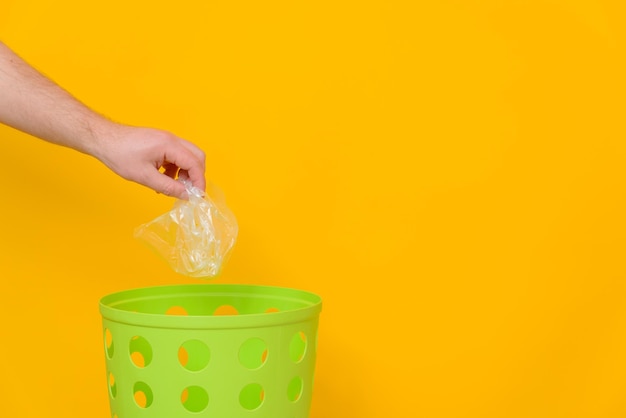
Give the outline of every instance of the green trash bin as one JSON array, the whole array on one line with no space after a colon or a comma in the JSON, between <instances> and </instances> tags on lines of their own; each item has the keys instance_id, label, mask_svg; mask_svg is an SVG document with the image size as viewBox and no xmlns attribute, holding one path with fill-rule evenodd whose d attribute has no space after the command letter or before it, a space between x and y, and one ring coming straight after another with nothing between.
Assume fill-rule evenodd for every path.
<instances>
[{"instance_id":1,"label":"green trash bin","mask_svg":"<svg viewBox=\"0 0 626 418\"><path fill-rule=\"evenodd\" d=\"M112 418L180 418L189 417L234 418L308 418L311 403L317 343L318 320L322 302L320 297L311 293L287 288L263 286L202 284L156 287L123 291L106 296L100 302L103 325L108 391Z\"/></svg>"}]
</instances>

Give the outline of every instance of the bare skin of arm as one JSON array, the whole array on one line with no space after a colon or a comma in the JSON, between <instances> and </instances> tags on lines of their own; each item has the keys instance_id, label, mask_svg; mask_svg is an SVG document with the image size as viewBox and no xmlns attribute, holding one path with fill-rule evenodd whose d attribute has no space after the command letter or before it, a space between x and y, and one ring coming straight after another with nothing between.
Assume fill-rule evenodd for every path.
<instances>
[{"instance_id":1,"label":"bare skin of arm","mask_svg":"<svg viewBox=\"0 0 626 418\"><path fill-rule=\"evenodd\" d=\"M0 122L39 138L95 157L120 176L148 187L160 193L180 198L186 198L185 187L174 179L177 175L189 178L194 186L202 190L206 188L205 177L205 155L197 146L166 131L156 129L130 126L116 123L91 110L62 88L39 72L14 53L8 46L0 41Z\"/></svg>"}]
</instances>

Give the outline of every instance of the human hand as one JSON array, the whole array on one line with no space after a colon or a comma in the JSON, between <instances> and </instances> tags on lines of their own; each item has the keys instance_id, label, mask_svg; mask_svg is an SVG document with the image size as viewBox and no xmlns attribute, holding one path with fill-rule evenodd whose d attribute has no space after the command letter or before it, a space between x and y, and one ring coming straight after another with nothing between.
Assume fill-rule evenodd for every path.
<instances>
[{"instance_id":1,"label":"human hand","mask_svg":"<svg viewBox=\"0 0 626 418\"><path fill-rule=\"evenodd\" d=\"M196 188L204 191L206 187L205 174L205 153L195 145L166 131L149 128L134 127L117 124L113 124L96 134L97 141L91 153L113 171L125 179L136 182L166 195L183 199L188 199L187 193L183 184L175 180L175 177L188 178Z\"/></svg>"}]
</instances>

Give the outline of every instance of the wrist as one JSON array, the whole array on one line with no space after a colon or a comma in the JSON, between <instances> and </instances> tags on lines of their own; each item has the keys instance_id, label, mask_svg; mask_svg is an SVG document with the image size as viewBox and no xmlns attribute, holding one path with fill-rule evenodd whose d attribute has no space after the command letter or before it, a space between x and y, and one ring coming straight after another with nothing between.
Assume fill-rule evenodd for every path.
<instances>
[{"instance_id":1,"label":"wrist","mask_svg":"<svg viewBox=\"0 0 626 418\"><path fill-rule=\"evenodd\" d=\"M108 165L107 156L107 150L111 149L119 136L124 126L118 123L109 120L103 117L99 116L88 122L87 129L87 134L84 143L84 149L82 151L92 156Z\"/></svg>"}]
</instances>

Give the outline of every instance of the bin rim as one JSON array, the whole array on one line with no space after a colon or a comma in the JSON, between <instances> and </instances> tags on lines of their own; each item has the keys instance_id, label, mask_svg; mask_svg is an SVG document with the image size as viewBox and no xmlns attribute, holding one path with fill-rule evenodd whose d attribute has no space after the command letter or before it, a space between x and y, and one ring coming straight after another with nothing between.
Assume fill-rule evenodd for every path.
<instances>
[{"instance_id":1,"label":"bin rim","mask_svg":"<svg viewBox=\"0 0 626 418\"><path fill-rule=\"evenodd\" d=\"M103 319L134 326L171 329L229 329L256 328L278 326L306 321L320 314L322 306L322 298L315 293L286 287L248 284L217 284L203 283L197 284L167 285L128 289L109 294L101 298L99 304L99 309ZM116 305L133 300L154 299L161 297L186 296L192 295L199 296L203 294L214 296L219 295L224 295L248 297L264 297L277 299L298 301L307 305L303 307L280 312L220 316L204 315L188 315L182 316L134 312L116 308Z\"/></svg>"}]
</instances>

